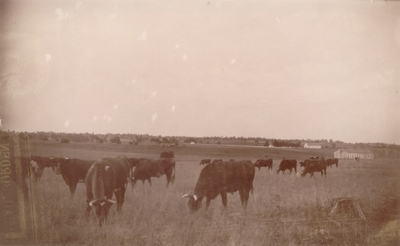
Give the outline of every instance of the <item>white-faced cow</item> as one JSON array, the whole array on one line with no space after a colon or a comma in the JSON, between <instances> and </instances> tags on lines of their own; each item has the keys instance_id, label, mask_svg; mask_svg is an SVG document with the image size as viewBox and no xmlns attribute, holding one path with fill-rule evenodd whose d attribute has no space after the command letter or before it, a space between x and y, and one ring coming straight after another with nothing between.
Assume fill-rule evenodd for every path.
<instances>
[{"instance_id":1,"label":"white-faced cow","mask_svg":"<svg viewBox=\"0 0 400 246\"><path fill-rule=\"evenodd\" d=\"M90 168L85 179L87 195L87 203L86 212L89 217L92 207L95 207L96 216L97 216L100 228L107 221L108 213L112 204L117 203L117 211L121 211L124 200L127 182L130 171L130 167L131 165L128 159L124 157L117 157L113 158L105 158L100 161L96 161ZM113 193L115 194L116 201L112 199Z\"/></svg>"},{"instance_id":2,"label":"white-faced cow","mask_svg":"<svg viewBox=\"0 0 400 246\"><path fill-rule=\"evenodd\" d=\"M42 175L45 168L51 168L53 171L54 173L55 169L55 164L54 160L57 158L51 157L44 157L40 156L32 155L30 159L30 165L31 165L35 181L40 181Z\"/></svg>"},{"instance_id":3,"label":"white-faced cow","mask_svg":"<svg viewBox=\"0 0 400 246\"><path fill-rule=\"evenodd\" d=\"M173 184L175 177L175 160L170 158L162 158L158 159L141 159L138 163L132 174L131 183L133 189L138 180L142 180L143 184L147 179L151 186L151 177L159 177L165 174L167 179L166 187L171 183Z\"/></svg>"},{"instance_id":4,"label":"white-faced cow","mask_svg":"<svg viewBox=\"0 0 400 246\"><path fill-rule=\"evenodd\" d=\"M232 193L238 191L241 199L242 206L246 208L249 197L249 193L253 188L253 183L255 172L255 167L251 161L237 161L233 162L221 162L209 164L202 169L193 194L186 194L181 197L189 199L188 204L191 213L198 210L204 197L206 198L206 208L208 208L211 200L216 198L219 195L221 195L222 203L225 208L227 207L227 193Z\"/></svg>"},{"instance_id":5,"label":"white-faced cow","mask_svg":"<svg viewBox=\"0 0 400 246\"><path fill-rule=\"evenodd\" d=\"M293 168L297 173L297 160L293 159L283 159L280 164L277 170L277 173L278 175L281 170L284 174L285 170L290 170L290 173L288 174L291 174Z\"/></svg>"},{"instance_id":6,"label":"white-faced cow","mask_svg":"<svg viewBox=\"0 0 400 246\"><path fill-rule=\"evenodd\" d=\"M261 167L266 167L270 170L272 170L273 160L271 159L259 159L254 163L255 167L256 167L260 170Z\"/></svg>"}]
</instances>

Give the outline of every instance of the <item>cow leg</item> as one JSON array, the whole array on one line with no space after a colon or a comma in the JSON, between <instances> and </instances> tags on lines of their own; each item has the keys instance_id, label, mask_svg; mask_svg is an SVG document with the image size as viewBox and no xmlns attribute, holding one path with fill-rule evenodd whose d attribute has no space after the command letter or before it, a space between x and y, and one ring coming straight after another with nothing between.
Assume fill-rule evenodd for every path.
<instances>
[{"instance_id":1,"label":"cow leg","mask_svg":"<svg viewBox=\"0 0 400 246\"><path fill-rule=\"evenodd\" d=\"M239 193L243 209L244 208L248 207L247 206L248 199L249 197L249 192L245 189L247 188L241 188L243 189L239 189Z\"/></svg>"},{"instance_id":2,"label":"cow leg","mask_svg":"<svg viewBox=\"0 0 400 246\"><path fill-rule=\"evenodd\" d=\"M147 179L150 184L150 186L152 186L151 179L150 177Z\"/></svg>"},{"instance_id":3,"label":"cow leg","mask_svg":"<svg viewBox=\"0 0 400 246\"><path fill-rule=\"evenodd\" d=\"M122 196L122 190L120 187L118 190L117 188L114 192L116 199L117 207L117 211L120 211L122 206L123 201Z\"/></svg>"},{"instance_id":4,"label":"cow leg","mask_svg":"<svg viewBox=\"0 0 400 246\"><path fill-rule=\"evenodd\" d=\"M72 182L69 187L70 188L71 196L72 197L73 197L76 190L77 185L78 181L79 180L76 180L72 181Z\"/></svg>"},{"instance_id":5,"label":"cow leg","mask_svg":"<svg viewBox=\"0 0 400 246\"><path fill-rule=\"evenodd\" d=\"M221 193L222 203L225 208L227 208L227 193L223 192Z\"/></svg>"},{"instance_id":6,"label":"cow leg","mask_svg":"<svg viewBox=\"0 0 400 246\"><path fill-rule=\"evenodd\" d=\"M206 210L207 210L210 204L211 200L210 198L206 197ZM200 202L200 201L199 200L199 202Z\"/></svg>"}]
</instances>

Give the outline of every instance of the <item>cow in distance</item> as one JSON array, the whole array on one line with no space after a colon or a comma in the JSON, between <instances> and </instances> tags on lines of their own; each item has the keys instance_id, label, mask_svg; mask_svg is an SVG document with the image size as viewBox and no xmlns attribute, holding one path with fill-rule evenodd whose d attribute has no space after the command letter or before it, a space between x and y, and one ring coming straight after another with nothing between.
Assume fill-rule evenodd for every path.
<instances>
[{"instance_id":1,"label":"cow in distance","mask_svg":"<svg viewBox=\"0 0 400 246\"><path fill-rule=\"evenodd\" d=\"M151 177L156 177L158 178L166 174L167 182L166 186L168 187L169 183L173 184L175 177L175 160L170 158L162 158L158 159L143 159L139 161L137 165L132 174L131 181L131 187L133 188L138 180L140 180L144 183L146 179L152 185L151 181Z\"/></svg>"},{"instance_id":2,"label":"cow in distance","mask_svg":"<svg viewBox=\"0 0 400 246\"><path fill-rule=\"evenodd\" d=\"M256 167L260 170L261 167L266 167L269 169L267 170L272 170L273 162L273 160L271 159L259 159L254 163L255 167Z\"/></svg>"},{"instance_id":3,"label":"cow in distance","mask_svg":"<svg viewBox=\"0 0 400 246\"><path fill-rule=\"evenodd\" d=\"M210 164L211 163L211 159L202 159L199 164L200 165Z\"/></svg>"},{"instance_id":4,"label":"cow in distance","mask_svg":"<svg viewBox=\"0 0 400 246\"><path fill-rule=\"evenodd\" d=\"M282 171L284 175L284 173L286 170L290 170L290 173L288 174L291 174L293 168L297 173L297 160L295 159L283 159L280 164L277 170L277 174L279 174L280 171Z\"/></svg>"}]
</instances>

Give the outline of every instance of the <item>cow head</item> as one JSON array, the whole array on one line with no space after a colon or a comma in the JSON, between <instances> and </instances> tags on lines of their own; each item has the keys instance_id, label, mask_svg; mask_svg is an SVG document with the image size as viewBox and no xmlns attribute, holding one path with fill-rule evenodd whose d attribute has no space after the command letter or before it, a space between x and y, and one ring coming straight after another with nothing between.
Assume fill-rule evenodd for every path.
<instances>
[{"instance_id":1,"label":"cow head","mask_svg":"<svg viewBox=\"0 0 400 246\"><path fill-rule=\"evenodd\" d=\"M100 200L92 200L89 204L90 206L95 208L95 212L99 222L99 226L101 227L103 223L106 223L107 221L108 214L109 210L112 205L113 204L117 202L111 199L102 199Z\"/></svg>"},{"instance_id":2,"label":"cow head","mask_svg":"<svg viewBox=\"0 0 400 246\"><path fill-rule=\"evenodd\" d=\"M189 209L191 213L195 212L199 209L201 205L202 197L198 198L196 195L192 195L186 194L181 197L183 198L187 198L189 199L188 202Z\"/></svg>"}]
</instances>

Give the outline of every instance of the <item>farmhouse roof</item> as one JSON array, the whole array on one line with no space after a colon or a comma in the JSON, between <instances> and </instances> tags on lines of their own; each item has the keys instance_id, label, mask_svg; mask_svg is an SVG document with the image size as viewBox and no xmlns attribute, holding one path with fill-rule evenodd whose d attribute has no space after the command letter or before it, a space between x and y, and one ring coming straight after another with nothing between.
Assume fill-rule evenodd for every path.
<instances>
[{"instance_id":1,"label":"farmhouse roof","mask_svg":"<svg viewBox=\"0 0 400 246\"><path fill-rule=\"evenodd\" d=\"M307 144L309 146L321 146L321 144L315 143L304 143Z\"/></svg>"}]
</instances>

